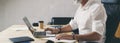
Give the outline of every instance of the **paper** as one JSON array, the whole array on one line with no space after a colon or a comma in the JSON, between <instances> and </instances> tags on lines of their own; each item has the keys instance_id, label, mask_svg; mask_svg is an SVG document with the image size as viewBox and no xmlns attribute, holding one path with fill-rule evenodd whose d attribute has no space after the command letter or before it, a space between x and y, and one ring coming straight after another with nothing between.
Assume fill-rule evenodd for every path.
<instances>
[{"instance_id":1,"label":"paper","mask_svg":"<svg viewBox=\"0 0 120 43\"><path fill-rule=\"evenodd\" d=\"M14 27L14 25L10 28L13 30L19 31L24 30L28 30L27 26L23 25L15 25Z\"/></svg>"},{"instance_id":2,"label":"paper","mask_svg":"<svg viewBox=\"0 0 120 43\"><path fill-rule=\"evenodd\" d=\"M54 37L49 37L47 38L41 38L43 39L50 40L55 42L59 42L70 43L75 43L76 40L59 40Z\"/></svg>"}]
</instances>

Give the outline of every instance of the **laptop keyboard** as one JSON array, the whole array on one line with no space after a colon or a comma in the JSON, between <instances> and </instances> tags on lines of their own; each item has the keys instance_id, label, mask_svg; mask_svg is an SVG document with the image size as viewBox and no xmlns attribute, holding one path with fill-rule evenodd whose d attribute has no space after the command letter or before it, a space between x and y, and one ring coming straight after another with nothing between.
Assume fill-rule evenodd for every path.
<instances>
[{"instance_id":1,"label":"laptop keyboard","mask_svg":"<svg viewBox=\"0 0 120 43\"><path fill-rule=\"evenodd\" d=\"M61 28L63 26L59 25L54 25L56 26L50 26L56 28Z\"/></svg>"},{"instance_id":2,"label":"laptop keyboard","mask_svg":"<svg viewBox=\"0 0 120 43\"><path fill-rule=\"evenodd\" d=\"M35 32L34 35L46 35L46 32Z\"/></svg>"}]
</instances>

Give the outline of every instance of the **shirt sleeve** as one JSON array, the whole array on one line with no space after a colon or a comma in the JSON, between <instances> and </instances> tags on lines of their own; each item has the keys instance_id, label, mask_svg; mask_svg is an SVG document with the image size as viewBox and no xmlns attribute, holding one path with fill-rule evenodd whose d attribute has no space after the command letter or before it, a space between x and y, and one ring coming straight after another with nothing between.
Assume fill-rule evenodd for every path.
<instances>
[{"instance_id":1,"label":"shirt sleeve","mask_svg":"<svg viewBox=\"0 0 120 43\"><path fill-rule=\"evenodd\" d=\"M105 29L105 24L104 24L99 20L94 20L93 27L92 31L95 32L99 33L100 35L104 35Z\"/></svg>"},{"instance_id":2,"label":"shirt sleeve","mask_svg":"<svg viewBox=\"0 0 120 43\"><path fill-rule=\"evenodd\" d=\"M96 8L94 8L94 10L92 14L93 14L92 17L93 15L92 19L93 17L92 24L92 30L93 32L97 32L98 34L103 35L105 34L105 28L106 24L105 26L106 18L106 14L104 10L105 9L100 6L96 6Z\"/></svg>"},{"instance_id":3,"label":"shirt sleeve","mask_svg":"<svg viewBox=\"0 0 120 43\"><path fill-rule=\"evenodd\" d=\"M74 30L78 28L77 22L73 19L74 20L71 20L69 24L72 28Z\"/></svg>"}]
</instances>

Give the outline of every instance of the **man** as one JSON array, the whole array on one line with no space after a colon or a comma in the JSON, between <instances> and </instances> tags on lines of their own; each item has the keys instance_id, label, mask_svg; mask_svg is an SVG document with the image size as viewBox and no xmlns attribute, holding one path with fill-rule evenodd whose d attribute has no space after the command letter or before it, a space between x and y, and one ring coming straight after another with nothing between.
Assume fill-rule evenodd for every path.
<instances>
[{"instance_id":1,"label":"man","mask_svg":"<svg viewBox=\"0 0 120 43\"><path fill-rule=\"evenodd\" d=\"M61 34L55 37L58 39L62 39L61 40L63 39L74 40L72 39L79 40L79 43L103 43L102 39L103 39L105 31L105 26L106 18L107 18L105 10L103 6L104 5L102 5L100 0L76 0L80 5L75 15L73 20L71 20L69 24L63 27L58 29L48 28L44 31L50 31L54 34L68 32L72 32L72 30L74 30L78 28L79 32L79 34L67 35L69 34Z\"/></svg>"}]
</instances>

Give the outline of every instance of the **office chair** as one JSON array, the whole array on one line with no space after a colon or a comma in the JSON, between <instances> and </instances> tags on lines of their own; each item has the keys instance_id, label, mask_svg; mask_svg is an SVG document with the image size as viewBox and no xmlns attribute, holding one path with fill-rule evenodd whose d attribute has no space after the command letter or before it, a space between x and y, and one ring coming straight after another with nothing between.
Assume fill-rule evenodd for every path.
<instances>
[{"instance_id":1,"label":"office chair","mask_svg":"<svg viewBox=\"0 0 120 43\"><path fill-rule=\"evenodd\" d=\"M48 24L55 25L65 25L69 23L72 18L73 20L73 17L52 17L51 22Z\"/></svg>"},{"instance_id":2,"label":"office chair","mask_svg":"<svg viewBox=\"0 0 120 43\"><path fill-rule=\"evenodd\" d=\"M118 39L115 37L114 36L117 29L118 23L119 25L120 17L120 11L119 13L120 9L120 0L102 0L102 2L106 10L107 15L106 28L106 35L105 33L106 37L105 43L120 43L120 39Z\"/></svg>"},{"instance_id":3,"label":"office chair","mask_svg":"<svg viewBox=\"0 0 120 43\"><path fill-rule=\"evenodd\" d=\"M115 33L115 37L120 39L120 23L119 21L119 25Z\"/></svg>"}]
</instances>

